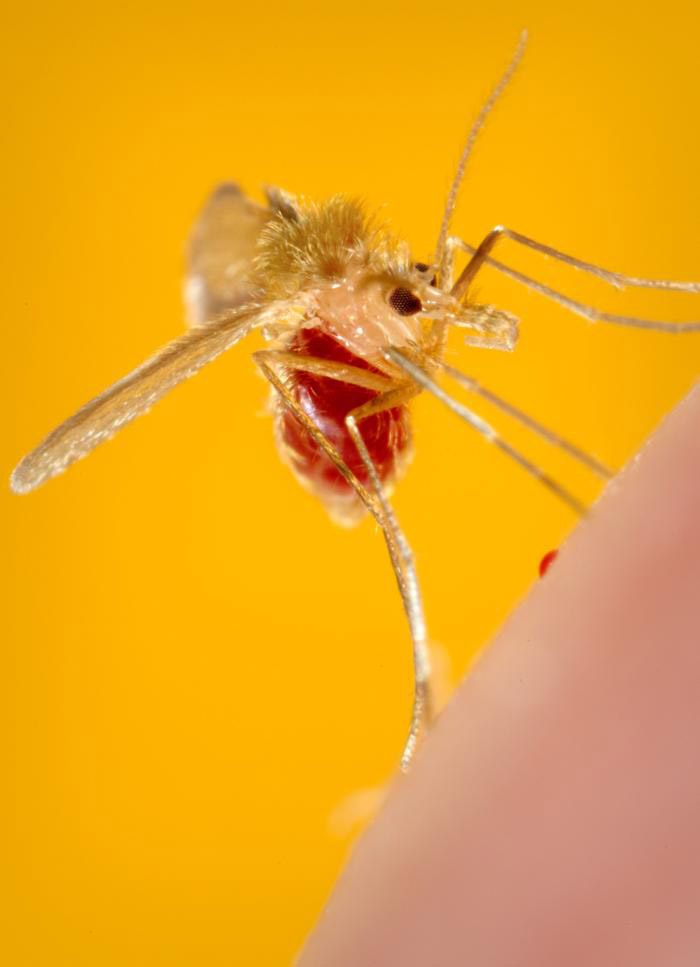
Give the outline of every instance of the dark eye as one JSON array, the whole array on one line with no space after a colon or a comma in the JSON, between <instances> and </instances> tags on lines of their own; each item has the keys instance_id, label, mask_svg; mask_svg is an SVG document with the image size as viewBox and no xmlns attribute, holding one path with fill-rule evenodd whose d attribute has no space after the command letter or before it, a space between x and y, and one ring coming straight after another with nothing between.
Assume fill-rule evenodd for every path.
<instances>
[{"instance_id":1,"label":"dark eye","mask_svg":"<svg viewBox=\"0 0 700 967\"><path fill-rule=\"evenodd\" d=\"M420 273L423 274L427 273L431 267L427 263L419 262L415 262L414 265L414 269ZM434 274L430 282L430 286L435 286L437 280Z\"/></svg>"},{"instance_id":2,"label":"dark eye","mask_svg":"<svg viewBox=\"0 0 700 967\"><path fill-rule=\"evenodd\" d=\"M406 288L402 287L398 287L391 292L388 300L389 304L398 314L406 316L416 314L422 310L422 304L420 299L412 292Z\"/></svg>"}]
</instances>

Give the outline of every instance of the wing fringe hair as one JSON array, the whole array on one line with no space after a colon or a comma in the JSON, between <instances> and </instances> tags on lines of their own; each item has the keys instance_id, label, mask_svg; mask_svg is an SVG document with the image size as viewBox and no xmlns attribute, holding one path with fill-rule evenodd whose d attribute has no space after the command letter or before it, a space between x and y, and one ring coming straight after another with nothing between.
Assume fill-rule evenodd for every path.
<instances>
[{"instance_id":1,"label":"wing fringe hair","mask_svg":"<svg viewBox=\"0 0 700 967\"><path fill-rule=\"evenodd\" d=\"M20 462L11 477L11 489L17 493L27 493L86 455L100 443L111 438L118 430L145 412L168 392L239 341L260 322L261 306L253 305L231 311L208 323L192 327L183 335L167 344L143 364L85 405L46 437L44 441Z\"/></svg>"}]
</instances>

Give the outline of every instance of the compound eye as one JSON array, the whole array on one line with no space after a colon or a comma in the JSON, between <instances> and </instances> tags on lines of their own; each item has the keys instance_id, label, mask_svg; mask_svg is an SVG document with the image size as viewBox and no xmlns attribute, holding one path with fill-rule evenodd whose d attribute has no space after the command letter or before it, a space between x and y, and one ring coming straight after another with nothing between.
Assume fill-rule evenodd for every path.
<instances>
[{"instance_id":1,"label":"compound eye","mask_svg":"<svg viewBox=\"0 0 700 967\"><path fill-rule=\"evenodd\" d=\"M397 287L390 294L388 300L390 306L399 314L405 316L416 314L422 310L422 302L415 294L408 289L403 287Z\"/></svg>"}]
</instances>

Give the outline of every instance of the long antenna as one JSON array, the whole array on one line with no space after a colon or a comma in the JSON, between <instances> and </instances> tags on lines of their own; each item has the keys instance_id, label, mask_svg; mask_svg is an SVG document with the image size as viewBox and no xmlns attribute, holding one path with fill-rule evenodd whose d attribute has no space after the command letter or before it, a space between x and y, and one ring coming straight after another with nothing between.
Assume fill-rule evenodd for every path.
<instances>
[{"instance_id":1,"label":"long antenna","mask_svg":"<svg viewBox=\"0 0 700 967\"><path fill-rule=\"evenodd\" d=\"M438 278L441 278L446 244L451 221L453 216L460 186L463 179L467 163L474 145L488 116L513 75L523 57L528 37L528 30L523 30L521 34L514 54L509 65L480 111L469 132L449 193L438 239L434 264L438 267Z\"/></svg>"}]
</instances>

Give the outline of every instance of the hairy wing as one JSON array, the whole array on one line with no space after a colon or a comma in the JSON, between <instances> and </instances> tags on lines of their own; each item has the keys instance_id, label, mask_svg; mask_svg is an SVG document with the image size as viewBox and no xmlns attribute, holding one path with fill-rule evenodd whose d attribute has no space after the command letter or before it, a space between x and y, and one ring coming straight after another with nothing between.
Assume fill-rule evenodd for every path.
<instances>
[{"instance_id":1,"label":"hairy wing","mask_svg":"<svg viewBox=\"0 0 700 967\"><path fill-rule=\"evenodd\" d=\"M260 231L271 216L271 211L249 199L235 183L224 183L216 189L205 204L190 233L187 249L187 274L185 286L185 299L188 324L197 325L223 312L248 302L251 297L248 275Z\"/></svg>"},{"instance_id":2,"label":"hairy wing","mask_svg":"<svg viewBox=\"0 0 700 967\"><path fill-rule=\"evenodd\" d=\"M73 416L58 427L35 449L20 462L11 477L11 487L17 493L26 493L50 478L64 471L70 464L86 455L100 443L110 438L121 428L146 411L171 389L236 343L254 327L262 312L257 306L235 310L204 325L192 327L182 336L167 344L142 365L84 406Z\"/></svg>"}]
</instances>

